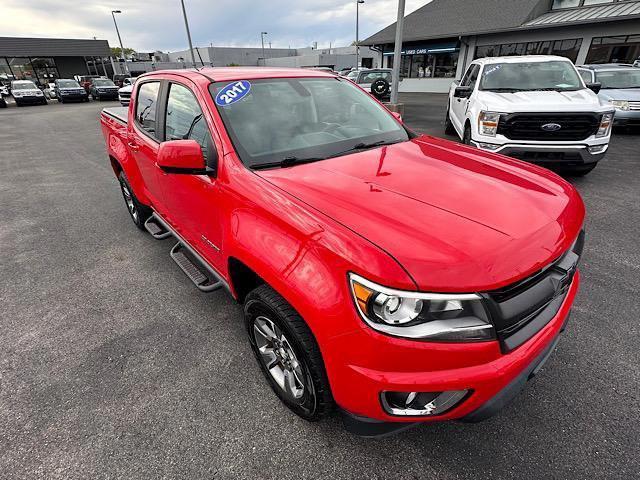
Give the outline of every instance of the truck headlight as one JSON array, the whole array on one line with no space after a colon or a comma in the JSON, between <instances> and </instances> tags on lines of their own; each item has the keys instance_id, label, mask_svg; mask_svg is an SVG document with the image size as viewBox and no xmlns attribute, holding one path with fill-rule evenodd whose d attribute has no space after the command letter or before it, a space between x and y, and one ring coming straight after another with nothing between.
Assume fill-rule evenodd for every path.
<instances>
[{"instance_id":1,"label":"truck headlight","mask_svg":"<svg viewBox=\"0 0 640 480\"><path fill-rule=\"evenodd\" d=\"M442 294L395 290L382 286L351 273L349 277L351 290L358 313L371 328L390 335L421 340L451 342L467 342L491 340L495 339L495 331L484 308L481 297L475 293L465 294Z\"/></svg>"},{"instance_id":2,"label":"truck headlight","mask_svg":"<svg viewBox=\"0 0 640 480\"><path fill-rule=\"evenodd\" d=\"M612 125L614 116L613 112L609 113L606 113L602 116L600 125L596 134L596 137L604 137L608 136L611 132Z\"/></svg>"},{"instance_id":3,"label":"truck headlight","mask_svg":"<svg viewBox=\"0 0 640 480\"><path fill-rule=\"evenodd\" d=\"M619 100L610 100L609 103L615 107L617 109L624 111L629 111L630 108L629 101Z\"/></svg>"},{"instance_id":4,"label":"truck headlight","mask_svg":"<svg viewBox=\"0 0 640 480\"><path fill-rule=\"evenodd\" d=\"M479 115L478 121L479 125L479 131L480 135L496 137L498 126L500 118L500 113L481 111Z\"/></svg>"}]
</instances>

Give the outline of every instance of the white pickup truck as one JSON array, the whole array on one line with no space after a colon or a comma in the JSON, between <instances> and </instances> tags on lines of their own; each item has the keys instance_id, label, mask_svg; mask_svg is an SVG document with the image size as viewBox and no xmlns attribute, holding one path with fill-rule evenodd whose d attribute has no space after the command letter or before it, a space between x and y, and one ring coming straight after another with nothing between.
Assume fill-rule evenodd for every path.
<instances>
[{"instance_id":1,"label":"white pickup truck","mask_svg":"<svg viewBox=\"0 0 640 480\"><path fill-rule=\"evenodd\" d=\"M565 58L554 56L513 56L478 59L472 62L460 82L454 82L449 93L445 127L449 134L457 133L464 142L482 149L553 167L574 175L584 175L590 172L605 155L610 140L614 111L611 107L601 105L597 95L599 84L585 84L572 62Z\"/></svg>"}]
</instances>

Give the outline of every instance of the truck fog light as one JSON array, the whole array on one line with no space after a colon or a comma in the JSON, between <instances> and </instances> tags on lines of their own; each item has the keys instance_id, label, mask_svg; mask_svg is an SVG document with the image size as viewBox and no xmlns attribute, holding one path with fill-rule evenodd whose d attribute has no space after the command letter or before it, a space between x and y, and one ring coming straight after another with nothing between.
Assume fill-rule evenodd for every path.
<instances>
[{"instance_id":1,"label":"truck fog light","mask_svg":"<svg viewBox=\"0 0 640 480\"><path fill-rule=\"evenodd\" d=\"M600 145L592 146L588 147L588 149L589 153L593 154L597 154L602 153L607 150L608 146L608 144L603 144L605 145Z\"/></svg>"},{"instance_id":2,"label":"truck fog light","mask_svg":"<svg viewBox=\"0 0 640 480\"><path fill-rule=\"evenodd\" d=\"M392 391L382 392L381 399L382 406L387 414L400 416L433 416L442 414L451 409L461 402L468 394L470 390L460 390L458 391L430 392L394 392Z\"/></svg>"},{"instance_id":3,"label":"truck fog light","mask_svg":"<svg viewBox=\"0 0 640 480\"><path fill-rule=\"evenodd\" d=\"M476 142L477 147L481 149L490 151L494 151L500 148L501 146L502 145L480 142Z\"/></svg>"}]
</instances>

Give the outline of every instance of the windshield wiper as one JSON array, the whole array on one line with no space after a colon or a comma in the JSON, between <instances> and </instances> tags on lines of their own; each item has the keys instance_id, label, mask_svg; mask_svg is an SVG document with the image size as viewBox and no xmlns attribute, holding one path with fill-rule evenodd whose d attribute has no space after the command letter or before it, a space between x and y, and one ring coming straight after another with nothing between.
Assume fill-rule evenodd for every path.
<instances>
[{"instance_id":1,"label":"windshield wiper","mask_svg":"<svg viewBox=\"0 0 640 480\"><path fill-rule=\"evenodd\" d=\"M307 163L311 163L317 161L325 160L328 157L314 157L300 158L293 156L289 156L291 157L286 157L279 161L252 165L249 167L255 170L274 168L285 168L293 166Z\"/></svg>"},{"instance_id":2,"label":"windshield wiper","mask_svg":"<svg viewBox=\"0 0 640 480\"><path fill-rule=\"evenodd\" d=\"M504 87L500 87L502 88L483 88L484 91L497 92L503 92L510 93L517 92L526 91L526 89L510 88Z\"/></svg>"},{"instance_id":3,"label":"windshield wiper","mask_svg":"<svg viewBox=\"0 0 640 480\"><path fill-rule=\"evenodd\" d=\"M381 146L391 145L402 142L402 140L395 140L391 141L387 140L378 141L369 143L361 142L346 150L337 153L332 155L328 158L338 157L346 154L351 152L364 150Z\"/></svg>"}]
</instances>

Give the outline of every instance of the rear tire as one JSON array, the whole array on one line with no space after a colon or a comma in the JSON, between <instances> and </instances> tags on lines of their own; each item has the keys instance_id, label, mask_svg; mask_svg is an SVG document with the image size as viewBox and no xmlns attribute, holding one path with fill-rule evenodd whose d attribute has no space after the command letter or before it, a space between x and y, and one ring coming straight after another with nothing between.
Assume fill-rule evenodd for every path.
<instances>
[{"instance_id":1,"label":"rear tire","mask_svg":"<svg viewBox=\"0 0 640 480\"><path fill-rule=\"evenodd\" d=\"M126 205L132 220L136 226L141 230L146 231L144 224L151 215L153 213L150 207L139 202L132 189L124 172L123 171L119 174L118 178L123 196Z\"/></svg>"},{"instance_id":2,"label":"rear tire","mask_svg":"<svg viewBox=\"0 0 640 480\"><path fill-rule=\"evenodd\" d=\"M450 114L450 107L448 106L446 113L445 121L444 124L445 130L445 134L450 135L455 135L456 133L455 129L452 122L451 123Z\"/></svg>"},{"instance_id":3,"label":"rear tire","mask_svg":"<svg viewBox=\"0 0 640 480\"><path fill-rule=\"evenodd\" d=\"M321 353L314 337L306 323L287 301L267 285L261 285L247 295L244 305L244 314L247 331L253 352L270 386L283 403L297 415L309 421L318 421L330 411L333 405L333 400Z\"/></svg>"}]
</instances>

